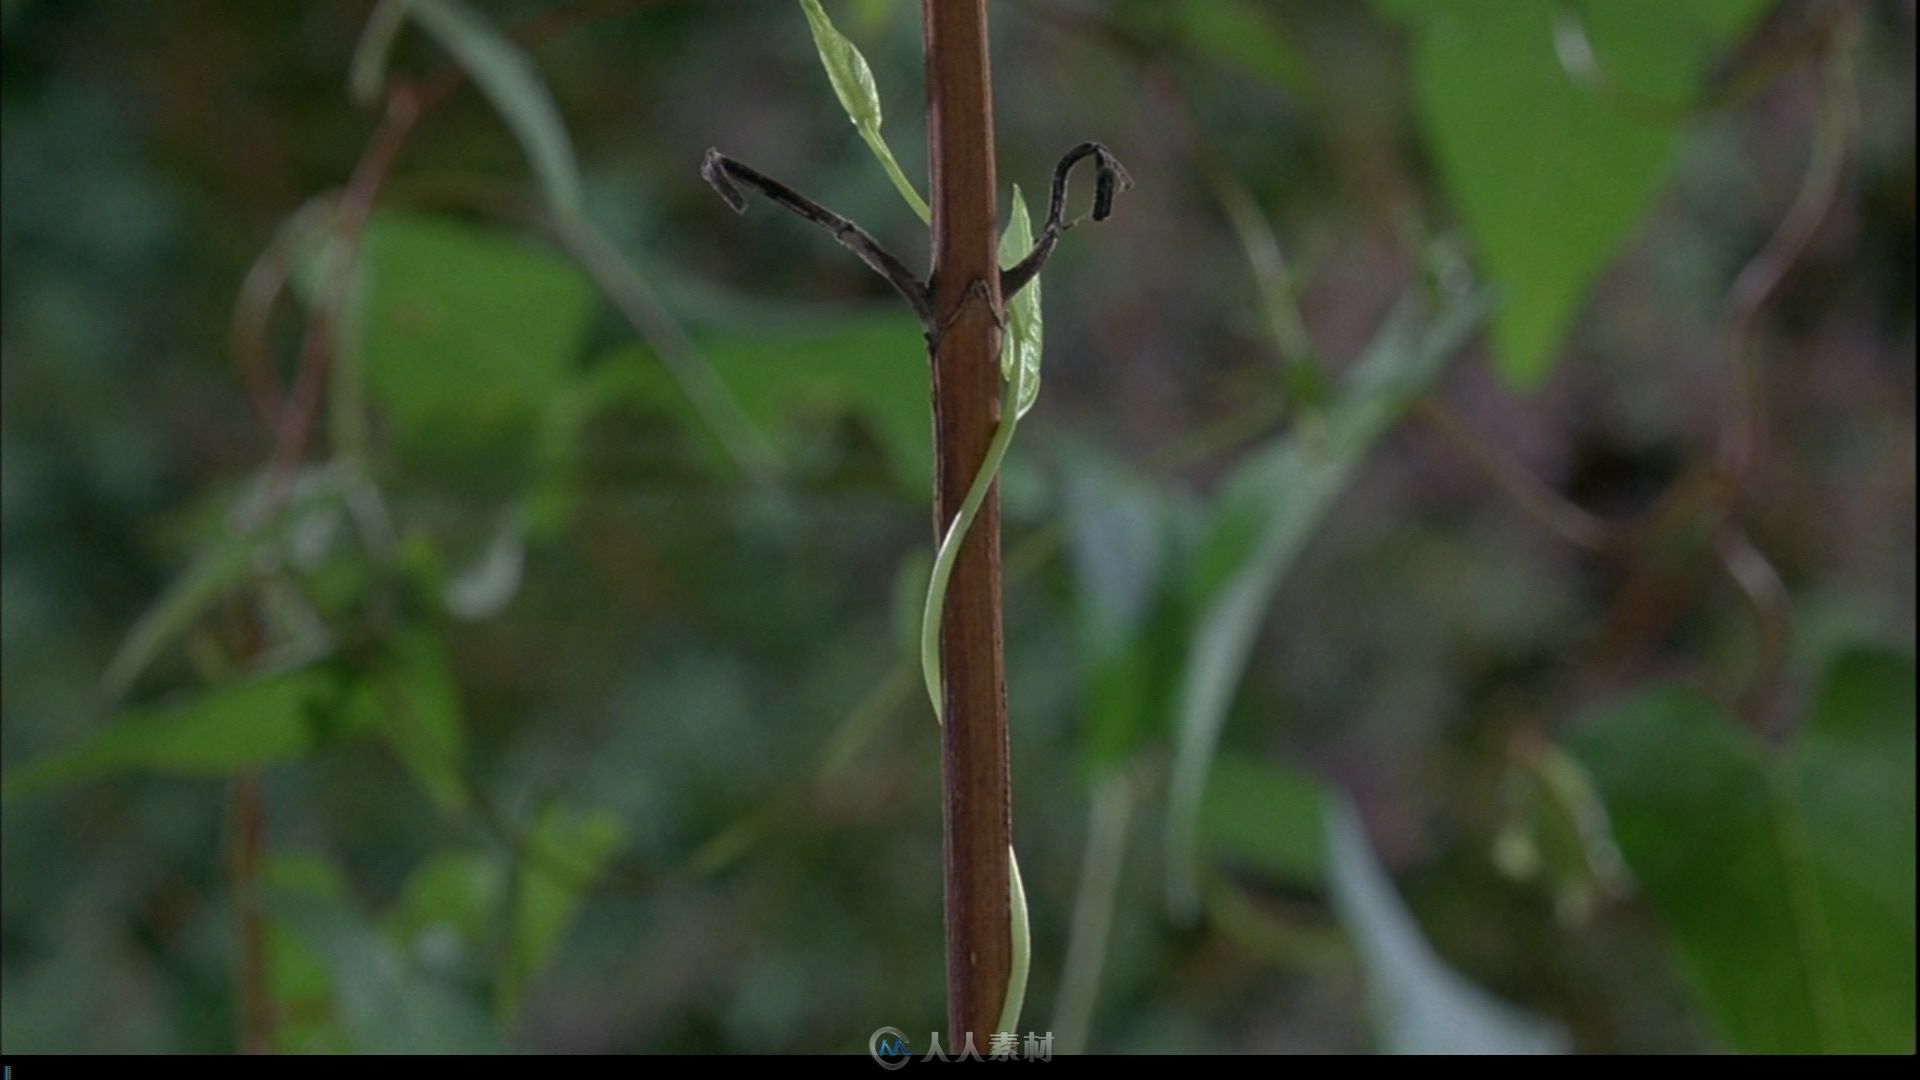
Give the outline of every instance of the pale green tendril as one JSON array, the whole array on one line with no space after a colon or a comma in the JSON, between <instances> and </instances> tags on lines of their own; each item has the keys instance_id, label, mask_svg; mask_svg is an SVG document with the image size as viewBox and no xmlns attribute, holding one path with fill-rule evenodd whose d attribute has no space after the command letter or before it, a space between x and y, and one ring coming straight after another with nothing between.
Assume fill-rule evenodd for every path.
<instances>
[{"instance_id":1,"label":"pale green tendril","mask_svg":"<svg viewBox=\"0 0 1920 1080\"><path fill-rule=\"evenodd\" d=\"M936 722L943 721L939 636L946 594L959 549L1000 470L1019 421L1036 399L1039 381L1041 320L1038 281L1035 277L1009 305L1008 333L1003 344L1002 373L1004 382L1001 420L990 442L981 465L936 552L921 627L921 658L923 675ZM1013 1032L1022 1008L1030 966L1031 946L1027 904L1017 858L1009 847L1010 912L1012 947L1008 986L997 1031ZM1000 258L1004 268L1018 261L1033 245L1031 222L1018 185L1014 187L1012 214L1001 241Z\"/></svg>"}]
</instances>

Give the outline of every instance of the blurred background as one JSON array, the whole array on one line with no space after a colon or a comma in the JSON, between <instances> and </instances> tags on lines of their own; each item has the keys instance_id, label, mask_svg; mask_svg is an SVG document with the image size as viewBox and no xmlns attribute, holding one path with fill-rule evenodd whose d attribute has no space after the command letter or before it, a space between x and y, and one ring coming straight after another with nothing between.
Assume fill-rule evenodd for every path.
<instances>
[{"instance_id":1,"label":"blurred background","mask_svg":"<svg viewBox=\"0 0 1920 1080\"><path fill-rule=\"evenodd\" d=\"M795 2L6 3L0 6L4 197L0 423L0 765L0 1040L7 1052L307 1050L858 1051L886 1024L919 1052L944 1019L938 743L914 647L930 555L928 382L918 326L880 280L807 225L761 201L737 219L697 175L714 145L857 219L918 269L925 233L841 107ZM1914 5L1911 0L1003 1L992 4L999 172L1038 215L1057 155L1086 138L1109 144L1136 180L1109 220L1072 231L1044 273L1044 387L1002 474L1015 833L1032 913L1033 974L1019 1028L1051 1052L1912 1050L1914 1044ZM826 0L824 11L871 65L893 154L925 191L919 7L904 0Z\"/></svg>"}]
</instances>

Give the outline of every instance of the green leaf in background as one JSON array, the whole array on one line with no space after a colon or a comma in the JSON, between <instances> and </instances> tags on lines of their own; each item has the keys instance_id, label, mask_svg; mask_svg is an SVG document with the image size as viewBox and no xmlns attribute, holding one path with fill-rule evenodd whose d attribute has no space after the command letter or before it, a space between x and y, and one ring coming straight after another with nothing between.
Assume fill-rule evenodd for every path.
<instances>
[{"instance_id":1,"label":"green leaf in background","mask_svg":"<svg viewBox=\"0 0 1920 1080\"><path fill-rule=\"evenodd\" d=\"M274 1050L284 1053L340 1053L352 1050L335 1014L332 977L324 959L280 918L269 911L266 932L267 983L276 1018L273 1031ZM269 855L262 868L261 881L270 893L304 896L320 902L346 903L348 888L337 866L319 856L278 852Z\"/></svg>"},{"instance_id":2,"label":"green leaf in background","mask_svg":"<svg viewBox=\"0 0 1920 1080\"><path fill-rule=\"evenodd\" d=\"M468 806L468 794L464 775L465 733L458 686L443 643L426 630L402 631L387 642L380 674L379 692L383 713L381 731L395 752L417 778L435 805L448 814L457 814Z\"/></svg>"},{"instance_id":3,"label":"green leaf in background","mask_svg":"<svg viewBox=\"0 0 1920 1080\"><path fill-rule=\"evenodd\" d=\"M1559 1025L1502 1002L1462 976L1435 953L1372 852L1359 819L1344 799L1331 798L1325 814L1328 866L1335 906L1363 964L1376 1036L1385 1052L1399 1054L1541 1054L1565 1052L1568 1036Z\"/></svg>"},{"instance_id":4,"label":"green leaf in background","mask_svg":"<svg viewBox=\"0 0 1920 1080\"><path fill-rule=\"evenodd\" d=\"M311 668L220 685L175 703L136 710L113 720L77 745L19 768L7 777L5 788L8 795L26 795L82 781L136 771L148 771L190 776L218 776L304 756L331 741L357 734L373 724L371 702L363 695L348 695L336 672Z\"/></svg>"},{"instance_id":5,"label":"green leaf in background","mask_svg":"<svg viewBox=\"0 0 1920 1080\"><path fill-rule=\"evenodd\" d=\"M407 442L463 441L523 422L559 389L573 368L595 297L586 276L566 261L503 230L425 214L380 213L370 226L365 251L372 289L365 321L367 377L376 400Z\"/></svg>"},{"instance_id":6,"label":"green leaf in background","mask_svg":"<svg viewBox=\"0 0 1920 1080\"><path fill-rule=\"evenodd\" d=\"M1555 51L1552 20L1560 0L1451 0L1447 3L1381 4L1410 23L1414 38L1414 78L1421 124L1438 169L1470 234L1485 272L1502 292L1503 305L1494 326L1500 368L1515 385L1536 385L1551 368L1555 353L1593 278L1627 238L1664 181L1677 131L1634 119L1576 85L1562 68ZM1763 10L1763 0L1720 0L1698 3L1635 1L1581 5L1598 58L1616 81L1656 100L1684 100L1693 94L1715 51Z\"/></svg>"},{"instance_id":7,"label":"green leaf in background","mask_svg":"<svg viewBox=\"0 0 1920 1080\"><path fill-rule=\"evenodd\" d=\"M309 470L294 478L289 495L274 515L258 522L246 522L248 507L260 496L257 486L244 496L239 506L221 522L220 531L206 543L185 569L135 621L120 644L103 677L103 685L110 698L124 694L166 647L185 634L211 606L243 583L253 573L264 550L285 541L290 530L316 512L336 508L344 502L357 478L339 467Z\"/></svg>"},{"instance_id":8,"label":"green leaf in background","mask_svg":"<svg viewBox=\"0 0 1920 1080\"><path fill-rule=\"evenodd\" d=\"M881 445L888 469L904 491L921 490L931 474L932 442L925 361L914 362L908 353L919 336L911 315L850 313L832 319L789 326L733 327L695 335L707 360L749 420L772 437L782 456L790 461L820 442L821 429L843 415L859 419ZM716 468L726 466L727 455L643 345L636 343L617 349L594 364L590 374L601 396L594 408L625 396L688 417L687 431Z\"/></svg>"},{"instance_id":9,"label":"green leaf in background","mask_svg":"<svg viewBox=\"0 0 1920 1080\"><path fill-rule=\"evenodd\" d=\"M465 988L431 973L417 958L399 946L342 891L269 883L268 905L273 917L311 957L323 963L333 1002L332 1014L350 1049L358 1053L482 1053L498 1050L498 1041L477 998Z\"/></svg>"},{"instance_id":10,"label":"green leaf in background","mask_svg":"<svg viewBox=\"0 0 1920 1080\"><path fill-rule=\"evenodd\" d=\"M524 150L554 213L565 218L577 215L580 204L580 182L578 169L562 118L532 62L521 49L462 0L405 0L409 14L449 53L491 103Z\"/></svg>"},{"instance_id":11,"label":"green leaf in background","mask_svg":"<svg viewBox=\"0 0 1920 1080\"><path fill-rule=\"evenodd\" d=\"M1167 43L1180 53L1223 65L1302 94L1310 89L1310 68L1274 13L1276 6L1256 0L1210 0L1170 3L1165 0L1109 0L1109 16L1127 36L1141 42Z\"/></svg>"},{"instance_id":12,"label":"green leaf in background","mask_svg":"<svg viewBox=\"0 0 1920 1080\"><path fill-rule=\"evenodd\" d=\"M1915 676L1911 657L1855 650L1831 666L1808 723L1789 746L1772 752L1705 699L1674 687L1645 690L1593 711L1571 743L1575 753L1589 764L1613 821L1616 840L1640 889L1657 912L1692 986L1723 1038L1735 1049L1752 1052L1913 1052L1915 996Z\"/></svg>"},{"instance_id":13,"label":"green leaf in background","mask_svg":"<svg viewBox=\"0 0 1920 1080\"><path fill-rule=\"evenodd\" d=\"M1484 299L1458 303L1425 322L1404 308L1395 314L1358 364L1338 399L1287 435L1245 457L1222 485L1191 585L1197 617L1179 686L1175 720L1176 750L1171 783L1167 841L1169 910L1176 918L1190 922L1200 911L1197 840L1202 799L1227 713L1276 588L1332 502L1378 440L1406 408L1427 389L1485 313Z\"/></svg>"},{"instance_id":14,"label":"green leaf in background","mask_svg":"<svg viewBox=\"0 0 1920 1080\"><path fill-rule=\"evenodd\" d=\"M1306 92L1310 87L1309 69L1298 51L1264 7L1246 0L1208 0L1202 3L1171 5L1173 16L1178 19L1178 32L1188 45L1203 54L1295 92Z\"/></svg>"},{"instance_id":15,"label":"green leaf in background","mask_svg":"<svg viewBox=\"0 0 1920 1080\"><path fill-rule=\"evenodd\" d=\"M836 29L818 0L800 0L819 56L842 107L903 198L924 223L932 221L930 207L905 176L881 134L882 110L877 88L868 63L855 45Z\"/></svg>"},{"instance_id":16,"label":"green leaf in background","mask_svg":"<svg viewBox=\"0 0 1920 1080\"><path fill-rule=\"evenodd\" d=\"M1092 773L1126 760L1163 725L1167 666L1155 616L1164 598L1173 538L1162 489L1095 448L1075 446L1063 454L1068 563L1074 580L1075 641L1080 651L1086 728L1081 743Z\"/></svg>"},{"instance_id":17,"label":"green leaf in background","mask_svg":"<svg viewBox=\"0 0 1920 1080\"><path fill-rule=\"evenodd\" d=\"M1319 887L1327 880L1325 789L1317 779L1294 768L1246 756L1223 753L1213 767L1201 816L1203 844L1208 854L1261 871L1277 881L1298 887Z\"/></svg>"},{"instance_id":18,"label":"green leaf in background","mask_svg":"<svg viewBox=\"0 0 1920 1080\"><path fill-rule=\"evenodd\" d=\"M1023 418L1036 401L1040 385L1043 333L1039 276L1037 275L1007 304L1008 328L1004 337L1001 363L1003 378L1014 385L1015 419ZM1030 251L1034 242L1030 217L1018 184L1013 186L1011 215L1000 242L998 256L1003 269L1012 267Z\"/></svg>"},{"instance_id":19,"label":"green leaf in background","mask_svg":"<svg viewBox=\"0 0 1920 1080\"><path fill-rule=\"evenodd\" d=\"M506 868L497 856L480 851L450 851L431 856L412 872L382 923L387 932L408 952L446 952L455 947L473 956L481 955L493 942L493 929L501 915L507 882Z\"/></svg>"},{"instance_id":20,"label":"green leaf in background","mask_svg":"<svg viewBox=\"0 0 1920 1080\"><path fill-rule=\"evenodd\" d=\"M594 882L621 844L624 832L617 818L606 812L576 813L552 805L542 811L524 835L513 878L508 943L497 982L497 1007L502 1018L515 1017L529 982L547 965L578 908L584 890Z\"/></svg>"}]
</instances>

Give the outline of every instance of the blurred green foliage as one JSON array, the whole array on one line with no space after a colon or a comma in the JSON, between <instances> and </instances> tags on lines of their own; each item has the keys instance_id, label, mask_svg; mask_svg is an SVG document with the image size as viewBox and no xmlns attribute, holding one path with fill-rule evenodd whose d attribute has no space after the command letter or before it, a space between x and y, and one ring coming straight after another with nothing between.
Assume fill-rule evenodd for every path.
<instances>
[{"instance_id":1,"label":"blurred green foliage","mask_svg":"<svg viewBox=\"0 0 1920 1080\"><path fill-rule=\"evenodd\" d=\"M140 6L23 0L0 7L4 175L0 563L0 1043L9 1051L858 1050L876 1026L929 1031L942 1017L938 752L913 671L930 544L927 373L916 324L845 252L780 214L733 218L696 176L705 146L733 147L920 259L910 192L922 142L917 15L903 0L715 5L640 1L574 10L536 1ZM1100 233L1073 236L1047 269L1047 386L1003 473L1016 835L1033 919L1034 969L1022 1026L1092 1050L1908 1050L1914 1046L1913 3L1872 4L1828 35L1837 4L1023 0L994 7L1001 176L1036 191L1058 151L1091 136L1115 148L1138 182ZM1725 418L1728 287L1792 203L1825 116L1819 50L1844 49L1858 102L1836 206L1760 320L1754 359L1768 439L1737 514L1688 498ZM272 468L286 419L257 413L234 299L266 266L289 284L264 321L265 376L294 399L315 320L330 359L303 463ZM1583 548L1426 421L1441 402L1513 469L1612 521L1647 512L1629 544ZM384 108L446 72L472 80L413 120L362 230L339 198ZM1752 583L1714 558L1725 530L1747 536L1777 574L1789 647L1775 650ZM1039 291L1014 316L1038 364ZM1764 74L1744 97L1715 96L1744 64ZM1779 721L1749 706L1777 676Z\"/></svg>"}]
</instances>

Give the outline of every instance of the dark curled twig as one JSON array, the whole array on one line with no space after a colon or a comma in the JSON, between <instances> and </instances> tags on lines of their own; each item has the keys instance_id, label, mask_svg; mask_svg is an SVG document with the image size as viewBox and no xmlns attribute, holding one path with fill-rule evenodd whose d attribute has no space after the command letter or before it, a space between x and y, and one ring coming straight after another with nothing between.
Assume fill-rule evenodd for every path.
<instances>
[{"instance_id":1,"label":"dark curled twig","mask_svg":"<svg viewBox=\"0 0 1920 1080\"><path fill-rule=\"evenodd\" d=\"M829 232L840 243L886 279L911 304L923 325L932 333L935 322L930 291L900 260L882 247L874 237L852 221L800 194L790 187L720 153L717 149L708 149L702 164L701 176L736 213L745 214L748 204L737 183L753 188L777 204Z\"/></svg>"},{"instance_id":2,"label":"dark curled twig","mask_svg":"<svg viewBox=\"0 0 1920 1080\"><path fill-rule=\"evenodd\" d=\"M929 285L921 281L862 227L782 183L711 148L702 161L701 176L736 213L745 213L749 204L739 185L749 186L777 204L829 232L840 243L886 279L911 304L931 339L939 334ZM1062 234L1076 223L1064 219L1068 176L1080 160L1092 155L1096 166L1096 184L1091 219L1099 222L1110 215L1115 194L1132 186L1131 176L1103 144L1087 141L1071 149L1055 167L1045 225L1031 252L1013 267L1001 273L1001 299L1010 298L1034 278L1049 259Z\"/></svg>"},{"instance_id":3,"label":"dark curled twig","mask_svg":"<svg viewBox=\"0 0 1920 1080\"><path fill-rule=\"evenodd\" d=\"M1125 169L1104 145L1097 142L1085 142L1070 150L1055 167L1046 223L1032 251L1016 265L1001 274L1002 299L1012 297L1036 276L1050 257L1062 234L1078 222L1064 221L1068 177L1075 165L1083 158L1091 156L1095 159L1096 185L1091 219L1099 222L1110 215L1116 192L1132 187L1132 181Z\"/></svg>"}]
</instances>

